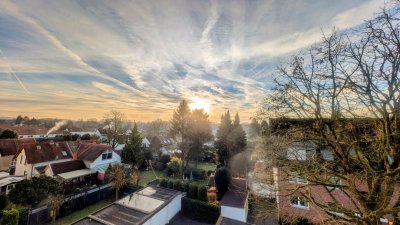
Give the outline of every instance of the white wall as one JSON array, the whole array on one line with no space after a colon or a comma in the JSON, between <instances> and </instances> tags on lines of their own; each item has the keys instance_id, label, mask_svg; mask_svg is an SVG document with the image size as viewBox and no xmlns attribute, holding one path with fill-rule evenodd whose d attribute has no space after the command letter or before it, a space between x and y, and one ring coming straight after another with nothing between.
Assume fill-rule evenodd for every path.
<instances>
[{"instance_id":1,"label":"white wall","mask_svg":"<svg viewBox=\"0 0 400 225\"><path fill-rule=\"evenodd\" d=\"M121 163L121 158L117 153L113 151L112 157L111 159L103 160L102 159L102 155L100 155L97 159L92 162L89 162L85 161L86 167L90 168L91 169L95 169L97 167L105 165L109 165L111 163Z\"/></svg>"},{"instance_id":2,"label":"white wall","mask_svg":"<svg viewBox=\"0 0 400 225\"><path fill-rule=\"evenodd\" d=\"M168 223L181 209L181 202L182 194L180 194L177 196L170 202L154 215L143 224L144 225L164 225Z\"/></svg>"},{"instance_id":3,"label":"white wall","mask_svg":"<svg viewBox=\"0 0 400 225\"><path fill-rule=\"evenodd\" d=\"M238 208L226 206L221 206L221 216L227 218L243 222L247 222L247 212L246 208Z\"/></svg>"}]
</instances>

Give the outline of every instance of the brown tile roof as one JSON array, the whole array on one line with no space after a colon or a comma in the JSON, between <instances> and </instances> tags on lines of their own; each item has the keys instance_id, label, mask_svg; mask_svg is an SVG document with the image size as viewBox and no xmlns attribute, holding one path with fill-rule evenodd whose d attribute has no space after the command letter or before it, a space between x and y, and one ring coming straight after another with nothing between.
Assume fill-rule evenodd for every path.
<instances>
[{"instance_id":1,"label":"brown tile roof","mask_svg":"<svg viewBox=\"0 0 400 225\"><path fill-rule=\"evenodd\" d=\"M29 164L33 164L42 162L46 162L56 160L72 158L72 156L69 148L66 142L42 142L38 143L34 142L28 142L22 144L24 151L25 149L26 159Z\"/></svg>"},{"instance_id":2,"label":"brown tile roof","mask_svg":"<svg viewBox=\"0 0 400 225\"><path fill-rule=\"evenodd\" d=\"M106 145L102 144L82 143L79 143L81 144L78 147L78 159L79 159L92 162L98 158L104 151L109 150L113 150L111 146Z\"/></svg>"},{"instance_id":3,"label":"brown tile roof","mask_svg":"<svg viewBox=\"0 0 400 225\"><path fill-rule=\"evenodd\" d=\"M0 139L0 153L2 156L11 155L15 155L21 148L21 144L20 146L21 141L17 141L20 139Z\"/></svg>"},{"instance_id":4,"label":"brown tile roof","mask_svg":"<svg viewBox=\"0 0 400 225\"><path fill-rule=\"evenodd\" d=\"M72 160L74 161L70 161L58 163L54 163L50 164L51 170L52 168L53 175L57 175L63 173L69 172L77 170L86 169L86 167L83 161L81 160Z\"/></svg>"},{"instance_id":5,"label":"brown tile roof","mask_svg":"<svg viewBox=\"0 0 400 225\"><path fill-rule=\"evenodd\" d=\"M43 134L43 135L47 133L49 129L43 126L27 125L20 126L18 125L7 125L1 124L0 127L0 129L9 129L14 131L19 135L38 135ZM68 132L57 130L53 131L52 130L51 134L68 134Z\"/></svg>"}]
</instances>

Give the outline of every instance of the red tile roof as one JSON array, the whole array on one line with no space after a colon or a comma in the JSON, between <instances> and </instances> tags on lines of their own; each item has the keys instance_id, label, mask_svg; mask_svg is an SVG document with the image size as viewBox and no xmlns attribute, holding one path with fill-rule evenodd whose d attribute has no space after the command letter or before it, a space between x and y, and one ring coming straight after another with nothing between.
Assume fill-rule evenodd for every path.
<instances>
[{"instance_id":1,"label":"red tile roof","mask_svg":"<svg viewBox=\"0 0 400 225\"><path fill-rule=\"evenodd\" d=\"M79 159L92 162L98 158L104 151L109 150L113 150L111 146L106 145L102 144L82 143L81 142L78 148L78 159Z\"/></svg>"},{"instance_id":2,"label":"red tile roof","mask_svg":"<svg viewBox=\"0 0 400 225\"><path fill-rule=\"evenodd\" d=\"M33 164L43 162L53 161L56 160L72 158L72 156L69 148L66 142L43 142L39 143L35 142L30 142L26 143L23 143L22 146L25 151L26 157L26 159L29 164Z\"/></svg>"},{"instance_id":3,"label":"red tile roof","mask_svg":"<svg viewBox=\"0 0 400 225\"><path fill-rule=\"evenodd\" d=\"M11 155L15 155L21 148L22 147L18 139L0 139L0 153L2 156Z\"/></svg>"}]
</instances>

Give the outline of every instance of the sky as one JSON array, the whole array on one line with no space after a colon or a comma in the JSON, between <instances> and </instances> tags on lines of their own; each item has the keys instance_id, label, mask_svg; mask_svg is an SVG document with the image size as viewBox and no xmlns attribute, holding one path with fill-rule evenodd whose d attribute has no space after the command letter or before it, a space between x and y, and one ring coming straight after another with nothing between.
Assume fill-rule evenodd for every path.
<instances>
[{"instance_id":1,"label":"sky","mask_svg":"<svg viewBox=\"0 0 400 225\"><path fill-rule=\"evenodd\" d=\"M223 0L144 0L120 1L98 0L62 1L0 0L0 116L16 116L20 114L38 118L83 119L96 118L100 119L110 110L123 111L128 119L138 121L149 121L159 118L168 121L181 99L187 99L193 108L205 108L210 115L210 121L218 121L223 111L239 112L242 121L246 121L255 114L266 93L273 87L271 79L277 67L297 52L319 41L322 31L329 33L334 28L339 31L353 28L370 18L383 6L383 0Z\"/></svg>"}]
</instances>

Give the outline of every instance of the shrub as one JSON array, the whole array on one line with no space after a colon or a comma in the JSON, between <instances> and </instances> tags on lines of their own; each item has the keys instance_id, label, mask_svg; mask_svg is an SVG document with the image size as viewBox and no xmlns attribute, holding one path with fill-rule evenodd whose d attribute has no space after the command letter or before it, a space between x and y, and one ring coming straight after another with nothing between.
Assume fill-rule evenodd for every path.
<instances>
[{"instance_id":1,"label":"shrub","mask_svg":"<svg viewBox=\"0 0 400 225\"><path fill-rule=\"evenodd\" d=\"M182 199L182 214L192 219L197 221L206 223L215 224L217 220L220 215L220 211L221 211L219 206L213 205L200 201L184 197Z\"/></svg>"},{"instance_id":2,"label":"shrub","mask_svg":"<svg viewBox=\"0 0 400 225\"><path fill-rule=\"evenodd\" d=\"M189 182L188 181L184 181L182 185L182 191L188 193L189 191Z\"/></svg>"},{"instance_id":3,"label":"shrub","mask_svg":"<svg viewBox=\"0 0 400 225\"><path fill-rule=\"evenodd\" d=\"M179 191L181 191L182 186L182 182L179 180L175 180L173 183L173 189Z\"/></svg>"},{"instance_id":4,"label":"shrub","mask_svg":"<svg viewBox=\"0 0 400 225\"><path fill-rule=\"evenodd\" d=\"M8 200L7 196L3 194L4 195L0 195L0 210L4 209L8 204L9 201Z\"/></svg>"},{"instance_id":5,"label":"shrub","mask_svg":"<svg viewBox=\"0 0 400 225\"><path fill-rule=\"evenodd\" d=\"M172 157L170 161L167 165L167 175L174 175L179 173L182 167L182 160L176 157Z\"/></svg>"},{"instance_id":6,"label":"shrub","mask_svg":"<svg viewBox=\"0 0 400 225\"><path fill-rule=\"evenodd\" d=\"M168 155L162 155L160 158L160 162L164 164L164 165L168 163L169 163L170 159L170 156Z\"/></svg>"},{"instance_id":7,"label":"shrub","mask_svg":"<svg viewBox=\"0 0 400 225\"><path fill-rule=\"evenodd\" d=\"M162 187L167 188L167 185L168 181L164 178L163 177L160 181L160 182L159 186Z\"/></svg>"},{"instance_id":8,"label":"shrub","mask_svg":"<svg viewBox=\"0 0 400 225\"><path fill-rule=\"evenodd\" d=\"M173 181L172 180L168 180L167 184L167 188L172 189L173 189Z\"/></svg>"},{"instance_id":9,"label":"shrub","mask_svg":"<svg viewBox=\"0 0 400 225\"><path fill-rule=\"evenodd\" d=\"M13 208L14 209L7 210L3 210L3 214L2 217L1 222L0 224L5 225L18 225L19 215L19 211L17 209Z\"/></svg>"},{"instance_id":10,"label":"shrub","mask_svg":"<svg viewBox=\"0 0 400 225\"><path fill-rule=\"evenodd\" d=\"M207 192L207 188L204 186L200 186L198 190L198 200L200 200L204 202L208 202Z\"/></svg>"},{"instance_id":11,"label":"shrub","mask_svg":"<svg viewBox=\"0 0 400 225\"><path fill-rule=\"evenodd\" d=\"M197 185L191 184L189 186L188 197L194 199L198 199L198 189Z\"/></svg>"},{"instance_id":12,"label":"shrub","mask_svg":"<svg viewBox=\"0 0 400 225\"><path fill-rule=\"evenodd\" d=\"M28 223L29 209L27 208L18 208L19 214L19 216L18 225L26 225Z\"/></svg>"},{"instance_id":13,"label":"shrub","mask_svg":"<svg viewBox=\"0 0 400 225\"><path fill-rule=\"evenodd\" d=\"M231 181L231 177L230 173L228 169L224 167L222 167L217 170L215 174L215 182L218 193L217 192L219 201L227 191Z\"/></svg>"},{"instance_id":14,"label":"shrub","mask_svg":"<svg viewBox=\"0 0 400 225\"><path fill-rule=\"evenodd\" d=\"M161 162L156 162L153 166L155 170L162 171L164 170L166 166Z\"/></svg>"}]
</instances>

